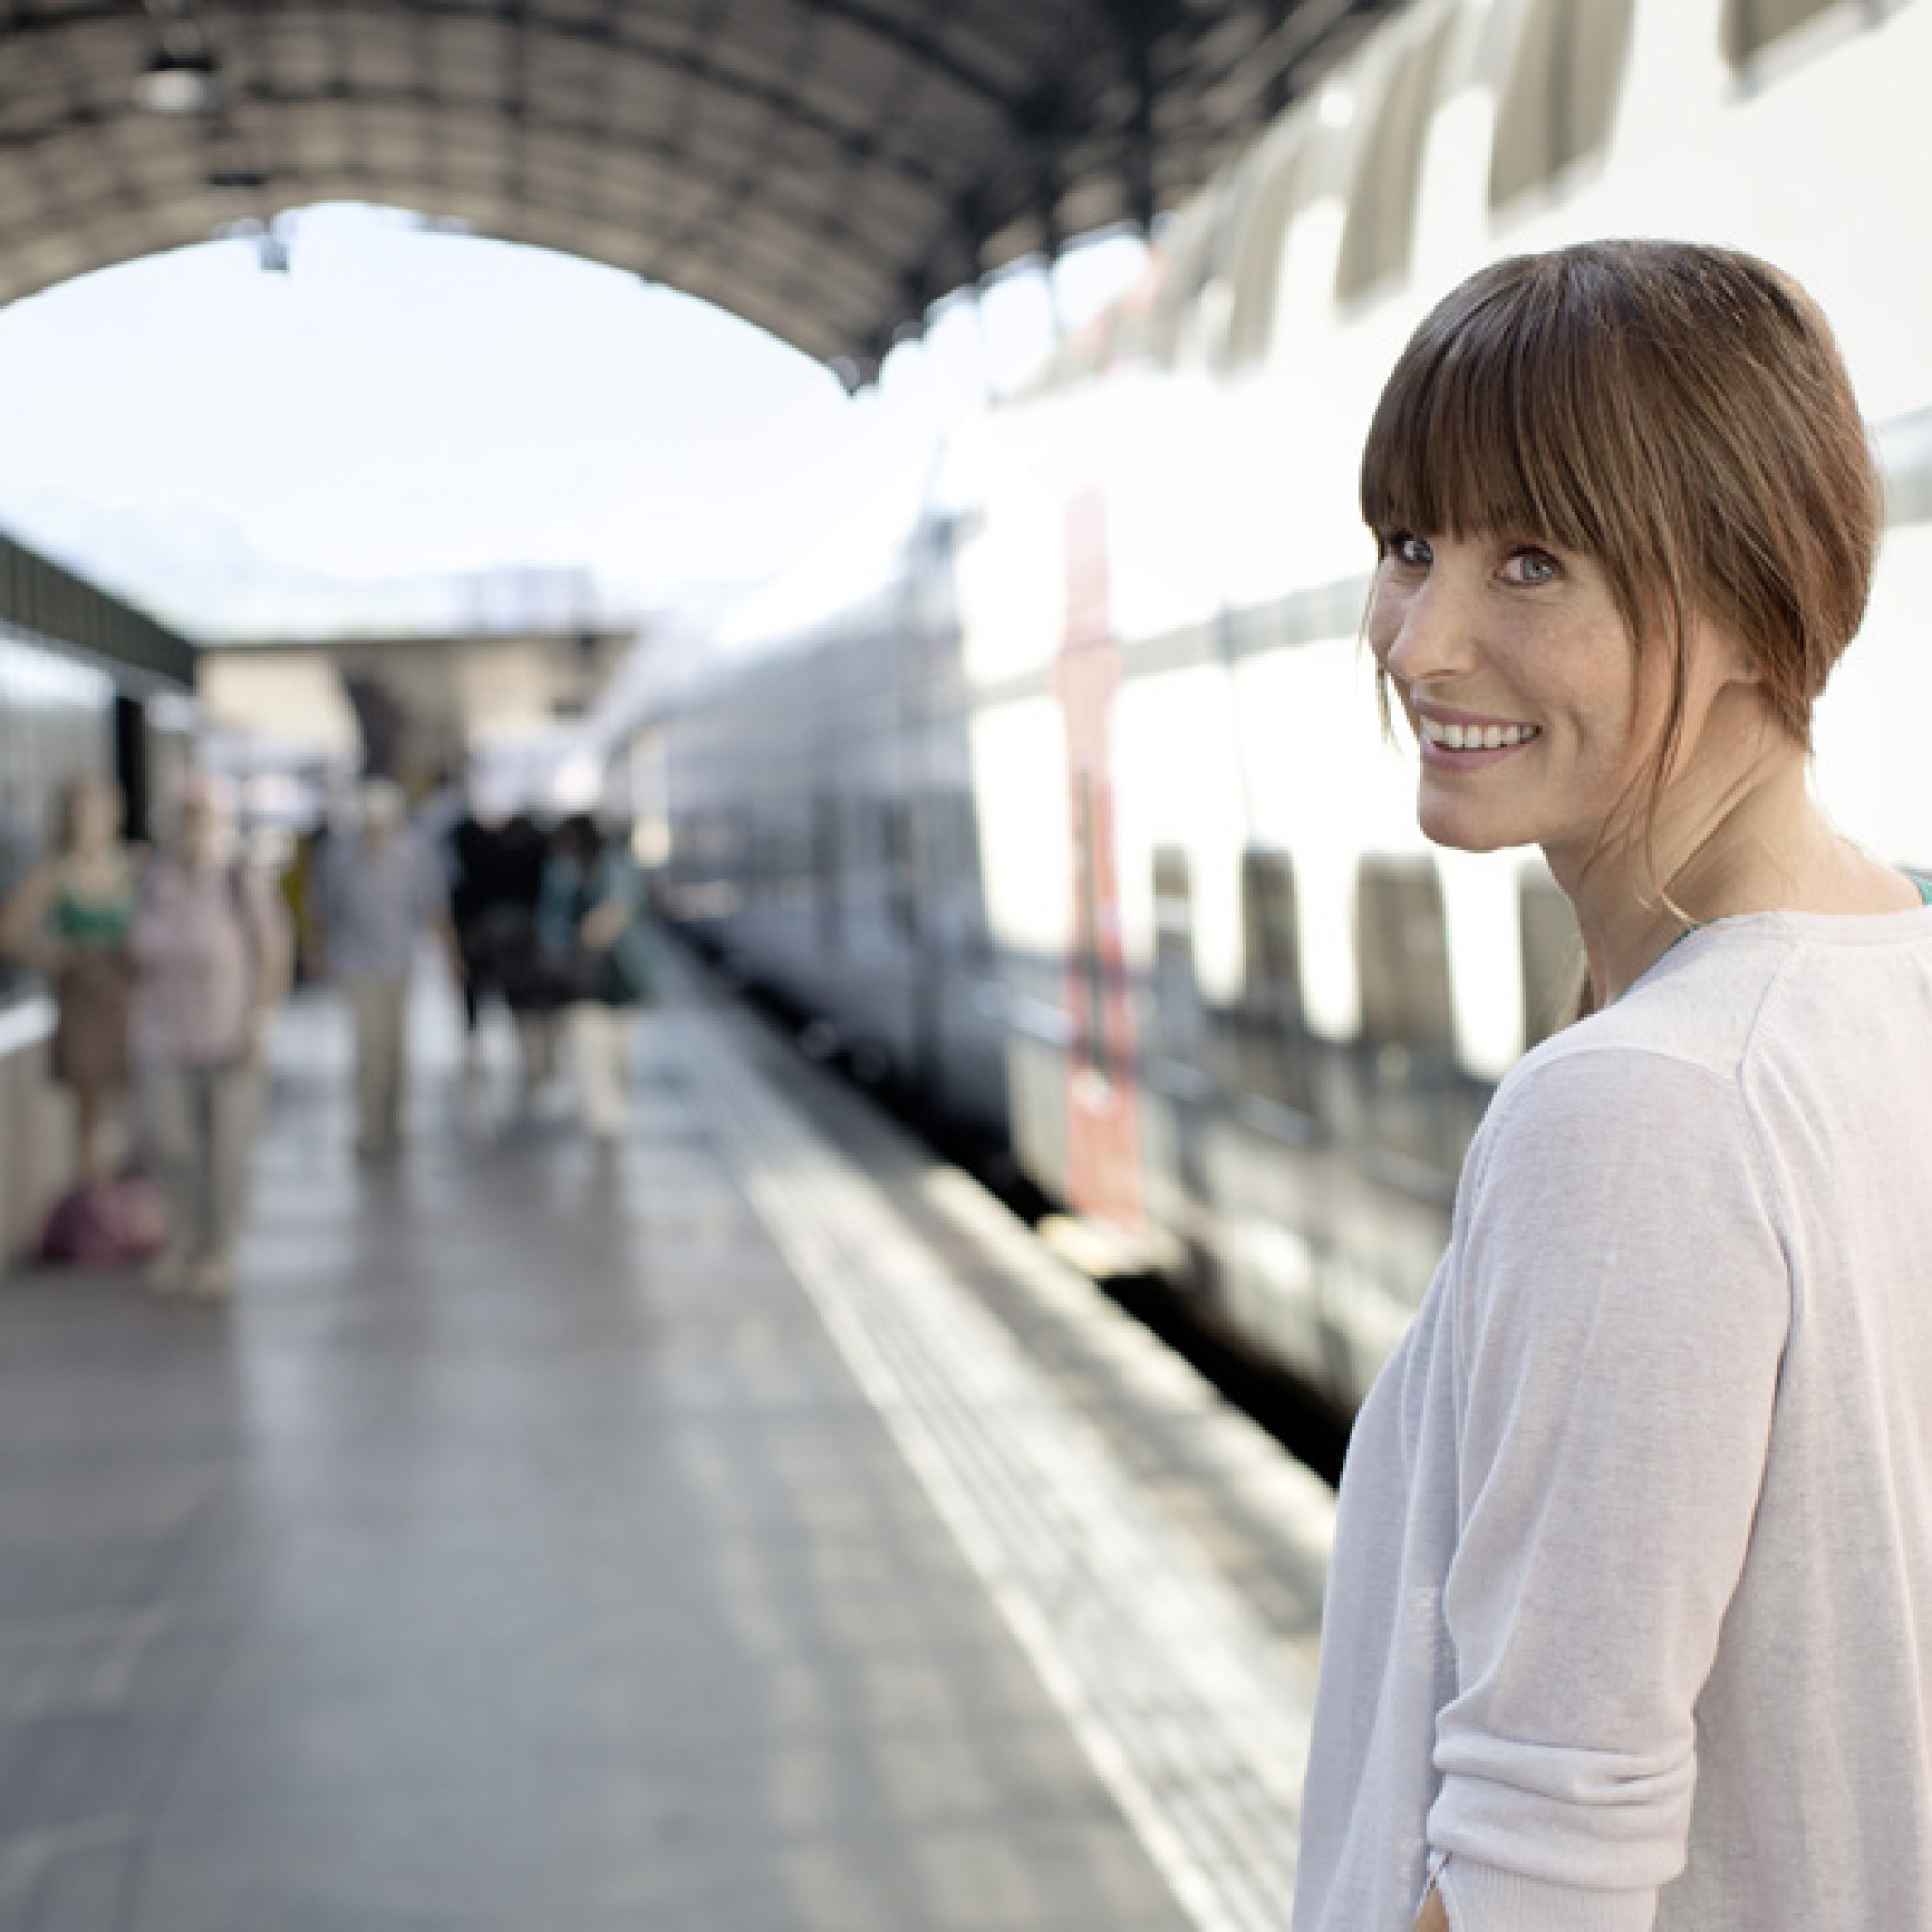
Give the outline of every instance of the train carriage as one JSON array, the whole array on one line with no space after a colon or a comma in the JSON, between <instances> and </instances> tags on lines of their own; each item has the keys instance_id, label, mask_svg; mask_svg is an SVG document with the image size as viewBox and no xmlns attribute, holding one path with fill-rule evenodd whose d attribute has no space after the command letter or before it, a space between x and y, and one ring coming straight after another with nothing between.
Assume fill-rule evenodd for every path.
<instances>
[{"instance_id":1,"label":"train carriage","mask_svg":"<svg viewBox=\"0 0 1932 1932\"><path fill-rule=\"evenodd\" d=\"M1566 907L1535 855L1435 853L1415 830L1411 755L1383 740L1358 630L1374 555L1354 508L1354 468L1369 412L1401 345L1436 296L1489 258L1606 233L1663 233L1754 249L1810 286L1838 327L1888 472L1890 528L1865 634L1819 710L1819 786L1843 828L1888 861L1932 857L1932 763L1918 754L1932 544L1932 251L1926 251L1921 80L1932 69L1932 0L1422 0L1390 14L1160 235L1151 281L1065 346L1021 398L959 432L937 467L784 581L712 646L659 720L671 837L667 902L859 1056L1008 1144L1039 1187L1190 1285L1216 1319L1350 1410L1411 1314L1444 1237L1456 1169L1495 1080L1563 1016L1578 973Z\"/></svg>"}]
</instances>

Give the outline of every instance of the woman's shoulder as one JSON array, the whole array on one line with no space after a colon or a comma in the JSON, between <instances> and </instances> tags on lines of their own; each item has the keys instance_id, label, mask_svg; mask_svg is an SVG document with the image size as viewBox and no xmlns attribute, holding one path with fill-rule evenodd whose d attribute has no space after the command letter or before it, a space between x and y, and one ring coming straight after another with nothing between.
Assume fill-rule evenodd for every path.
<instances>
[{"instance_id":1,"label":"woman's shoulder","mask_svg":"<svg viewBox=\"0 0 1932 1932\"><path fill-rule=\"evenodd\" d=\"M1740 1095L1737 1056L1712 1050L1712 1042L1683 1043L1583 1022L1530 1053L1503 1078L1485 1122L1486 1139L1503 1133L1531 1145L1548 1136L1575 1133L1603 1143L1630 1135L1654 1139L1667 1136L1678 1121L1702 1124L1714 1109Z\"/></svg>"},{"instance_id":2,"label":"woman's shoulder","mask_svg":"<svg viewBox=\"0 0 1932 1932\"><path fill-rule=\"evenodd\" d=\"M1499 1086L1498 1100L1520 1104L1575 1095L1579 1101L1656 1079L1700 1086L1710 1080L1732 1083L1749 1028L1739 1024L1739 1006L1731 1001L1705 1004L1647 998L1641 985L1634 994L1543 1040L1512 1067Z\"/></svg>"},{"instance_id":3,"label":"woman's shoulder","mask_svg":"<svg viewBox=\"0 0 1932 1932\"><path fill-rule=\"evenodd\" d=\"M1635 1081L1683 1078L1693 1086L1709 1080L1735 1086L1760 1029L1763 1014L1790 961L1792 949L1776 931L1717 933L1694 933L1688 944L1663 956L1624 997L1546 1039L1522 1058L1505 1078L1501 1092L1532 1087L1542 1093L1588 1094Z\"/></svg>"},{"instance_id":4,"label":"woman's shoulder","mask_svg":"<svg viewBox=\"0 0 1932 1932\"><path fill-rule=\"evenodd\" d=\"M1683 1289L1686 1266L1708 1271L1713 1254L1754 1255L1779 1295L1783 1277L1769 1265L1782 1201L1748 1082L1707 1052L1684 1051L1674 1042L1584 1022L1524 1058L1500 1086L1465 1165L1456 1206L1456 1273L1463 1291L1488 1295L1530 1258L1548 1295L1590 1305L1614 1278L1620 1302L1646 1306L1650 1289L1624 1279L1630 1268Z\"/></svg>"},{"instance_id":5,"label":"woman's shoulder","mask_svg":"<svg viewBox=\"0 0 1932 1932\"><path fill-rule=\"evenodd\" d=\"M1673 1011L1627 1011L1621 1003L1542 1042L1506 1074L1483 1122L1465 1178L1480 1187L1501 1171L1515 1186L1539 1174L1614 1174L1662 1189L1687 1180L1713 1162L1754 1161L1751 1101L1745 1077L1749 1031L1727 1023L1702 1024Z\"/></svg>"}]
</instances>

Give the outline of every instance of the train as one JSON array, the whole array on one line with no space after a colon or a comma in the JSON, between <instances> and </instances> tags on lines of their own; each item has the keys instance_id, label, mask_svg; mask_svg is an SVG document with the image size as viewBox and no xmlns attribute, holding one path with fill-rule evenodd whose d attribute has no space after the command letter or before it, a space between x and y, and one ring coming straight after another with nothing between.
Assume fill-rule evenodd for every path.
<instances>
[{"instance_id":1,"label":"train","mask_svg":"<svg viewBox=\"0 0 1932 1932\"><path fill-rule=\"evenodd\" d=\"M1347 1417L1412 1316L1445 1239L1459 1163L1497 1080L1574 1008L1581 960L1566 904L1534 852L1471 855L1430 848L1414 825L1414 749L1383 734L1360 632L1375 551L1355 513L1354 467L1378 386L1415 323L1443 292L1487 260L1605 234L1668 235L1747 248L1786 267L1817 295L1841 335L1887 474L1889 525L1868 621L1819 711L1816 781L1837 823L1874 853L1909 865L1932 856L1932 781L1919 654L1932 600L1932 282L1922 77L1932 71L1932 0L1418 0L1386 14L1237 160L1156 232L1146 281L1061 346L1021 391L959 428L922 477L893 490L681 654L627 726L632 770L658 826L657 891L667 913L861 1066L1005 1150L1030 1182L1116 1253L1167 1275L1200 1315Z\"/></svg>"}]
</instances>

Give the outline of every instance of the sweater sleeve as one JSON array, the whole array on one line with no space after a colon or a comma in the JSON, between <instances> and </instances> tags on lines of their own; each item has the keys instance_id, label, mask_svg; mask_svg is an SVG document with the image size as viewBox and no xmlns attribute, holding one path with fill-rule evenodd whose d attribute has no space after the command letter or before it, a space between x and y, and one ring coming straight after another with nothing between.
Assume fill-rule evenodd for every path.
<instances>
[{"instance_id":1,"label":"sweater sleeve","mask_svg":"<svg viewBox=\"0 0 1932 1932\"><path fill-rule=\"evenodd\" d=\"M1684 1864L1696 1775L1694 1710L1749 1543L1791 1306L1788 1264L1753 1125L1734 1083L1665 1055L1612 1048L1564 1054L1530 1067L1503 1096L1463 1233L1457 1280L1460 1414L1458 1547L1442 1594L1457 1692L1437 1718L1435 1762L1442 1780L1428 1831L1455 1932L1650 1932L1660 1889Z\"/></svg>"}]
</instances>

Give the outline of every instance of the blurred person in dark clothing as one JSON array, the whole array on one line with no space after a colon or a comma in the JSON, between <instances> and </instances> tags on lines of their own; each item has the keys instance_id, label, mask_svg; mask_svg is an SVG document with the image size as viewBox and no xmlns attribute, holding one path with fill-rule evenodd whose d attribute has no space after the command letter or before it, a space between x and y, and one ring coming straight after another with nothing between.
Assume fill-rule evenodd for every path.
<instances>
[{"instance_id":1,"label":"blurred person in dark clothing","mask_svg":"<svg viewBox=\"0 0 1932 1932\"><path fill-rule=\"evenodd\" d=\"M496 896L485 926L486 945L515 1026L526 1100L551 1082L556 1068L556 990L546 969L539 934L539 913L551 844L543 829L526 812L516 812L500 828L495 861Z\"/></svg>"},{"instance_id":2,"label":"blurred person in dark clothing","mask_svg":"<svg viewBox=\"0 0 1932 1932\"><path fill-rule=\"evenodd\" d=\"M490 997L501 999L517 1021L529 1006L537 949L536 921L547 849L542 833L526 816L505 817L478 803L447 834L453 923L464 971L466 1071L476 1071L482 1012ZM520 1044L528 1062L532 1043L520 1022Z\"/></svg>"}]
</instances>

